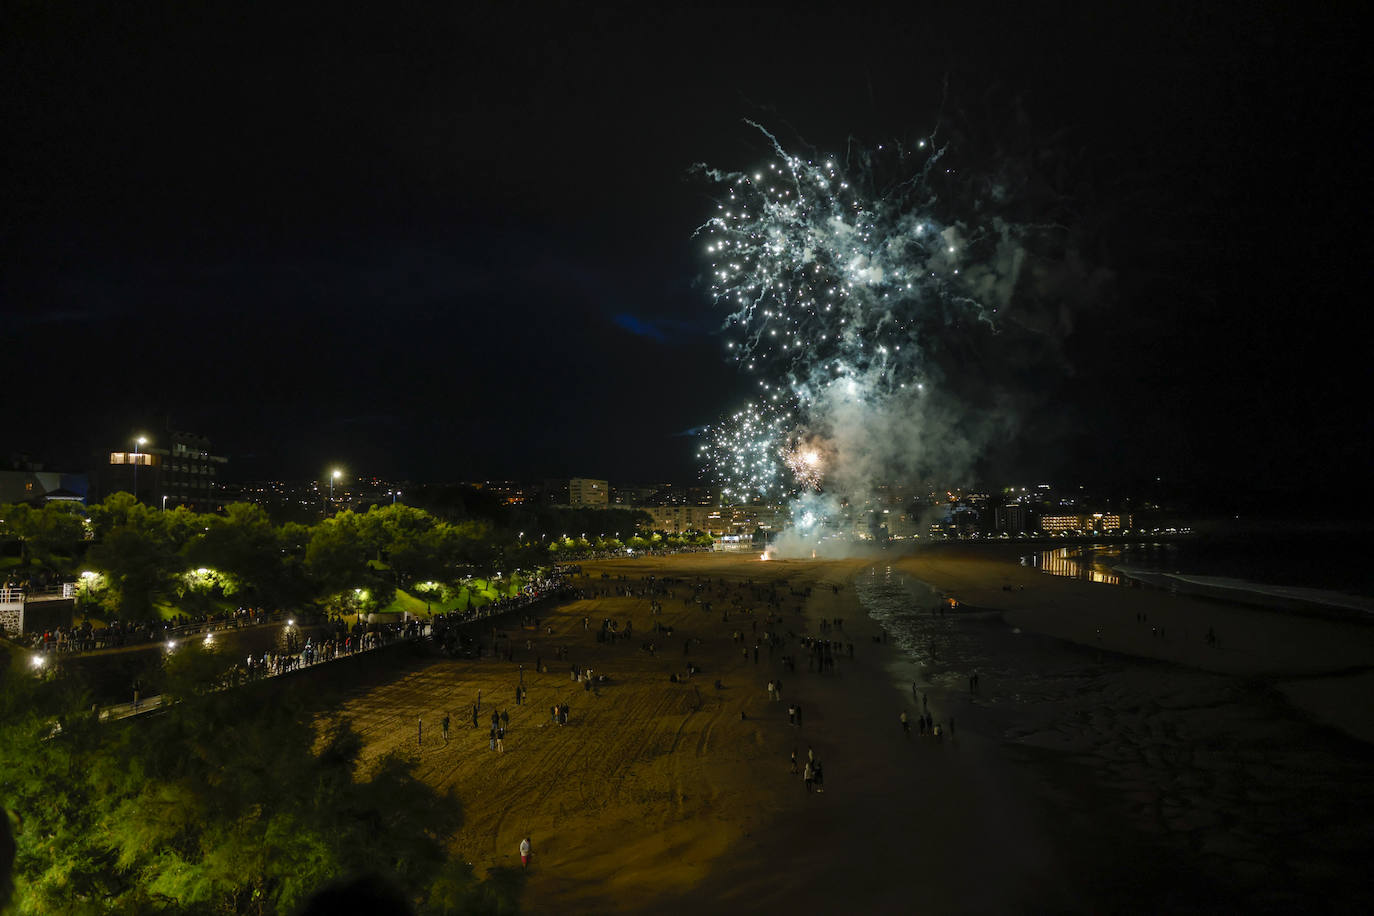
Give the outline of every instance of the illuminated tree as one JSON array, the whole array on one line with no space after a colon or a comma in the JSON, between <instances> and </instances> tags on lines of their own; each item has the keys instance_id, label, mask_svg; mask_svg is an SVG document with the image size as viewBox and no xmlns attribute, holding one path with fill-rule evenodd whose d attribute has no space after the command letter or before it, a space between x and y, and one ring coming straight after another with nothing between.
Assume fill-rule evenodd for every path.
<instances>
[{"instance_id":1,"label":"illuminated tree","mask_svg":"<svg viewBox=\"0 0 1374 916\"><path fill-rule=\"evenodd\" d=\"M15 906L20 913L170 912L279 914L295 912L317 891L338 878L379 872L422 912L510 912L513 908L520 878L505 870L480 885L460 857L450 859L445 844L462 823L462 808L452 793L439 793L414 778L412 760L393 754L360 768L361 738L343 721L318 725L306 691L277 691L271 703L244 703L237 694L207 690L207 680L226 663L209 653L188 652L169 663L165 695L178 698L163 714L117 726L95 722L82 699L58 683L39 684L30 672L0 662L0 798L24 827L17 837Z\"/></svg>"},{"instance_id":2,"label":"illuminated tree","mask_svg":"<svg viewBox=\"0 0 1374 916\"><path fill-rule=\"evenodd\" d=\"M132 620L151 616L154 598L169 591L172 576L185 568L184 562L155 526L147 525L135 518L131 524L121 524L108 531L88 552L87 562L94 570L104 573L117 613Z\"/></svg>"}]
</instances>

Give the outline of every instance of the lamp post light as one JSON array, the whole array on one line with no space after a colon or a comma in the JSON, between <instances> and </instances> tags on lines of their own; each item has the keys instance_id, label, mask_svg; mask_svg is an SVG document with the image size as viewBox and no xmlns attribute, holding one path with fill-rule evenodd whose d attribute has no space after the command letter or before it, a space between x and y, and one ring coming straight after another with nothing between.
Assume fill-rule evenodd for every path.
<instances>
[{"instance_id":1,"label":"lamp post light","mask_svg":"<svg viewBox=\"0 0 1374 916\"><path fill-rule=\"evenodd\" d=\"M162 504L162 511L165 512L166 510L166 505L168 496L164 494L161 498Z\"/></svg>"},{"instance_id":2,"label":"lamp post light","mask_svg":"<svg viewBox=\"0 0 1374 916\"><path fill-rule=\"evenodd\" d=\"M140 436L134 439L135 449L133 455L134 470L133 473L133 482L134 496L137 502L138 496L138 489L137 480L140 455L139 448L147 442L146 437Z\"/></svg>"},{"instance_id":3,"label":"lamp post light","mask_svg":"<svg viewBox=\"0 0 1374 916\"><path fill-rule=\"evenodd\" d=\"M330 485L330 503L332 509L334 502L334 495L335 483L341 476L341 470L335 469L331 472Z\"/></svg>"}]
</instances>

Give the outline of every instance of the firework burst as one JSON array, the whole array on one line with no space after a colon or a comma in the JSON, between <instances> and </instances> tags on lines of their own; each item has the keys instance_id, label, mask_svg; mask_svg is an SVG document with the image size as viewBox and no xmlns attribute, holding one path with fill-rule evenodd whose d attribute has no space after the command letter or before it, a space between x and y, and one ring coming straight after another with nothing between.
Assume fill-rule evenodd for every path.
<instances>
[{"instance_id":1,"label":"firework burst","mask_svg":"<svg viewBox=\"0 0 1374 916\"><path fill-rule=\"evenodd\" d=\"M796 486L804 490L821 490L824 471L824 458L821 445L813 441L804 440L783 448L780 455Z\"/></svg>"},{"instance_id":2,"label":"firework burst","mask_svg":"<svg viewBox=\"0 0 1374 916\"><path fill-rule=\"evenodd\" d=\"M786 497L821 487L821 451L813 463L803 442L826 433L823 404L851 403L887 409L893 400L919 396L926 383L925 343L956 315L989 318L995 308L983 306L967 281L968 264L985 277L989 267L978 260L994 238L1006 238L1003 224L991 235L939 217L939 201L931 187L944 151L924 140L914 149L853 150L846 159L788 153L770 132L754 123L773 145L774 160L749 173L698 168L718 190L717 213L696 231L712 263L712 299L727 312L726 345L730 357L757 382L758 395L750 406L712 427L702 453L709 471L731 496Z\"/></svg>"}]
</instances>

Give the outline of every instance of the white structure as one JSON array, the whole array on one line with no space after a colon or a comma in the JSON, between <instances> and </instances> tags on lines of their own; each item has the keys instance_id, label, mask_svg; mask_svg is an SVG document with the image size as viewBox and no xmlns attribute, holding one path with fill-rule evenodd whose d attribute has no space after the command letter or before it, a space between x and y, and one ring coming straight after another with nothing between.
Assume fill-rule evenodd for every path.
<instances>
[{"instance_id":1,"label":"white structure","mask_svg":"<svg viewBox=\"0 0 1374 916\"><path fill-rule=\"evenodd\" d=\"M34 603L65 600L74 601L76 594L76 587L74 583L65 583L39 591L26 593L26 589L19 587L0 587L0 632L11 635L18 635L24 633L25 610L27 606Z\"/></svg>"}]
</instances>

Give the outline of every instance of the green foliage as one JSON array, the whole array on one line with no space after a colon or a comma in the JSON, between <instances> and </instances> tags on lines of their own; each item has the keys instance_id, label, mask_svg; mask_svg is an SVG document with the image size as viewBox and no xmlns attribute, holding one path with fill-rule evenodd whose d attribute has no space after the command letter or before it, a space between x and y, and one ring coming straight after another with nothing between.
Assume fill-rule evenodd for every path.
<instances>
[{"instance_id":1,"label":"green foliage","mask_svg":"<svg viewBox=\"0 0 1374 916\"><path fill-rule=\"evenodd\" d=\"M186 544L182 551L190 567L211 569L223 595L236 597L242 603L260 605L281 606L304 600L310 592L304 577L304 568L289 555L285 530L279 533L262 507L244 503L227 505L225 516L202 516L207 523Z\"/></svg>"},{"instance_id":2,"label":"green foliage","mask_svg":"<svg viewBox=\"0 0 1374 916\"><path fill-rule=\"evenodd\" d=\"M452 527L424 511L410 506L398 504L373 509L362 517L362 533L368 544L393 572L396 584L403 586L413 581L443 579L458 561L460 537Z\"/></svg>"},{"instance_id":3,"label":"green foliage","mask_svg":"<svg viewBox=\"0 0 1374 916\"><path fill-rule=\"evenodd\" d=\"M16 904L19 913L161 912L278 914L294 912L330 881L371 871L385 875L423 912L513 912L520 876L503 874L479 885L469 867L446 853L446 842L462 823L462 807L452 793L440 793L415 779L412 759L393 754L361 767L362 739L344 720L319 725L300 697L278 689L269 703L247 702L237 693L206 690L224 662L190 647L168 664L166 694L178 699L161 714L118 724L97 724L80 697L62 694L61 684L42 684L17 665L0 670L0 802L17 815Z\"/></svg>"},{"instance_id":4,"label":"green foliage","mask_svg":"<svg viewBox=\"0 0 1374 916\"><path fill-rule=\"evenodd\" d=\"M112 734L78 711L86 706L82 698L61 692L61 686L40 682L16 659L0 656L0 805L12 812L17 826L15 868L19 912L50 913L104 913L98 902L120 892L124 882L107 870L113 863L113 855L93 839L95 812L99 799L87 778L86 761L111 743ZM60 722L61 732L54 738L54 726Z\"/></svg>"},{"instance_id":5,"label":"green foliage","mask_svg":"<svg viewBox=\"0 0 1374 916\"><path fill-rule=\"evenodd\" d=\"M394 604L398 591L413 591L421 583L431 583L422 599L445 609L462 608L496 599L458 586L473 576L516 566L539 566L551 553L572 558L594 551L696 543L691 539L639 538L637 526L649 521L645 514L626 510L510 509L505 521L523 520L567 532L551 541L501 532L488 518L466 516L451 505L451 520L405 504L375 506L365 513L346 511L312 525L289 522L278 527L261 507L240 503L227 506L224 515L198 514L183 507L165 513L145 507L125 492L89 508L89 529L96 537L81 567L104 574L83 593L83 601L129 618L151 618L158 607L166 607L168 615L214 613L239 605L283 609L319 605L344 614L381 610ZM83 520L67 514L61 536L70 539ZM14 525L27 532L32 526L21 510Z\"/></svg>"},{"instance_id":6,"label":"green foliage","mask_svg":"<svg viewBox=\"0 0 1374 916\"><path fill-rule=\"evenodd\" d=\"M313 528L305 556L306 567L312 578L324 593L335 593L365 585L371 578L367 568L369 556L368 544L364 541L360 517L346 509Z\"/></svg>"},{"instance_id":7,"label":"green foliage","mask_svg":"<svg viewBox=\"0 0 1374 916\"><path fill-rule=\"evenodd\" d=\"M128 524L130 514L145 509L131 493L120 491L109 495L102 503L93 504L88 507L88 516L91 522L95 538L99 539L115 527Z\"/></svg>"},{"instance_id":8,"label":"green foliage","mask_svg":"<svg viewBox=\"0 0 1374 916\"><path fill-rule=\"evenodd\" d=\"M173 575L184 569L184 564L165 535L165 529L131 513L127 522L109 529L87 554L87 563L93 570L103 573L117 614L132 619L145 619L152 615L154 598L169 589Z\"/></svg>"},{"instance_id":9,"label":"green foliage","mask_svg":"<svg viewBox=\"0 0 1374 916\"><path fill-rule=\"evenodd\" d=\"M71 560L85 543L85 528L79 505L63 501L54 501L37 508L26 504L0 505L0 538L18 541L20 545L20 565L26 566L32 562L54 569L68 569Z\"/></svg>"}]
</instances>

